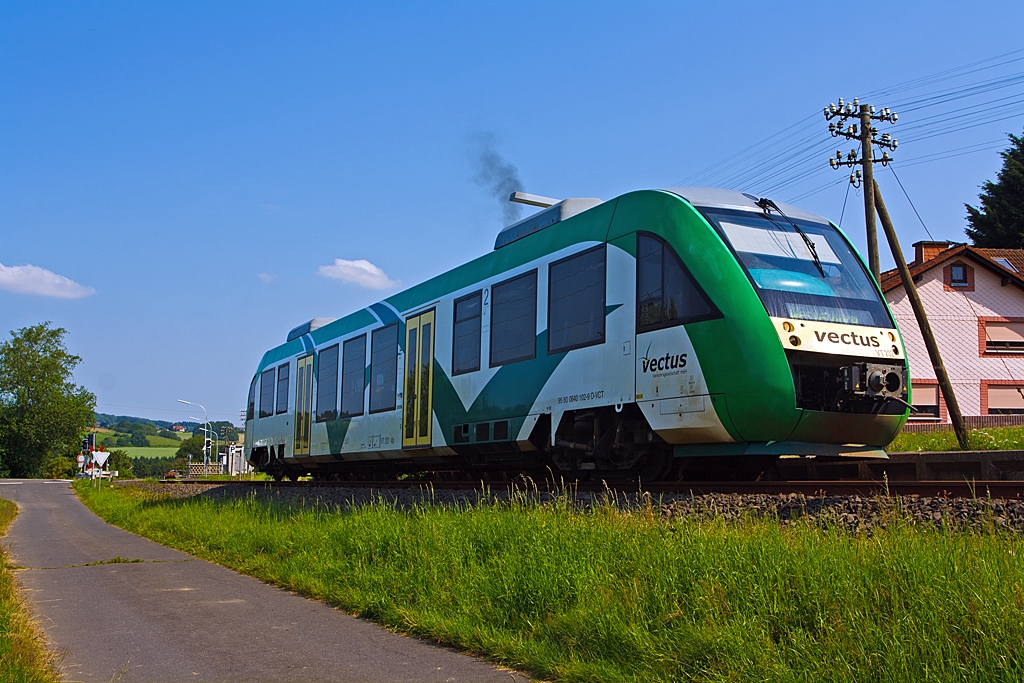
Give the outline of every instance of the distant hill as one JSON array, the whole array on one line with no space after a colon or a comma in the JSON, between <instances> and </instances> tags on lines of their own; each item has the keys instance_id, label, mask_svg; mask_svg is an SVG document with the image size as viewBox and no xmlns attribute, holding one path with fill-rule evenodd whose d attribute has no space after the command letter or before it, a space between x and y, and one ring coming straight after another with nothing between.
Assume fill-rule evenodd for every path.
<instances>
[{"instance_id":1,"label":"distant hill","mask_svg":"<svg viewBox=\"0 0 1024 683\"><path fill-rule=\"evenodd\" d=\"M108 427L124 421L141 424L146 424L151 425L160 429L168 429L175 424L179 424L185 427L187 431L191 431L196 427L198 423L192 421L180 422L172 422L161 420L153 420L134 416L114 415L95 412L95 419L98 426L103 427Z\"/></svg>"}]
</instances>

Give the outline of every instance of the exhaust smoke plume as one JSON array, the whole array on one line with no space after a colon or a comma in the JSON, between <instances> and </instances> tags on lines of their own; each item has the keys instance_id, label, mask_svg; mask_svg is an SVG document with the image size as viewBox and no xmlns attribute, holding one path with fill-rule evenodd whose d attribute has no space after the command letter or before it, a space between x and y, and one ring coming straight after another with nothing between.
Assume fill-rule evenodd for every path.
<instances>
[{"instance_id":1,"label":"exhaust smoke plume","mask_svg":"<svg viewBox=\"0 0 1024 683\"><path fill-rule=\"evenodd\" d=\"M516 222L521 217L522 205L510 202L509 197L514 191L522 190L523 186L516 166L502 157L496 149L493 134L479 135L476 141L478 149L476 161L477 169L474 181L483 187L499 202L506 225Z\"/></svg>"}]
</instances>

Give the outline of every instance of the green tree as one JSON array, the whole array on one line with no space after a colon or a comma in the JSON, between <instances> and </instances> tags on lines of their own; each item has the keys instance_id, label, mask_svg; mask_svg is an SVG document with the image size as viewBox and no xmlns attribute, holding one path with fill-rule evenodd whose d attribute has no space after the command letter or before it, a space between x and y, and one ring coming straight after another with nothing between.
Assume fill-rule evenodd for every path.
<instances>
[{"instance_id":1,"label":"green tree","mask_svg":"<svg viewBox=\"0 0 1024 683\"><path fill-rule=\"evenodd\" d=\"M237 429L230 421L211 421L210 428L219 441L237 441ZM206 424L197 424L192 431L193 435L202 435Z\"/></svg>"},{"instance_id":2,"label":"green tree","mask_svg":"<svg viewBox=\"0 0 1024 683\"><path fill-rule=\"evenodd\" d=\"M132 433L129 439L130 446L146 447L150 446L147 435L139 431L137 431Z\"/></svg>"},{"instance_id":3,"label":"green tree","mask_svg":"<svg viewBox=\"0 0 1024 683\"><path fill-rule=\"evenodd\" d=\"M136 478L161 477L170 470L177 469L180 471L184 471L187 461L180 458L170 457L162 458L132 458L133 473Z\"/></svg>"},{"instance_id":4,"label":"green tree","mask_svg":"<svg viewBox=\"0 0 1024 683\"><path fill-rule=\"evenodd\" d=\"M1003 166L997 174L996 182L987 181L983 184L980 196L980 209L966 204L968 225L966 232L975 246L991 248L1024 248L1024 138L1010 134L1011 147L999 154L1003 157Z\"/></svg>"},{"instance_id":5,"label":"green tree","mask_svg":"<svg viewBox=\"0 0 1024 683\"><path fill-rule=\"evenodd\" d=\"M108 466L110 471L118 471L119 478L133 478L133 461L129 456L127 452L120 450L112 450L109 455Z\"/></svg>"},{"instance_id":6,"label":"green tree","mask_svg":"<svg viewBox=\"0 0 1024 683\"><path fill-rule=\"evenodd\" d=\"M82 359L68 352L64 344L65 329L52 327L48 321L38 325L23 328L11 333L11 338L0 345L0 475L19 477L37 477L42 475L44 462L49 458L77 451L81 435L94 421L95 396L83 387L73 383L72 372Z\"/></svg>"},{"instance_id":7,"label":"green tree","mask_svg":"<svg viewBox=\"0 0 1024 683\"><path fill-rule=\"evenodd\" d=\"M78 470L77 463L73 455L65 454L63 455L50 455L44 462L42 469L43 476L50 479L70 479L74 477Z\"/></svg>"},{"instance_id":8,"label":"green tree","mask_svg":"<svg viewBox=\"0 0 1024 683\"><path fill-rule=\"evenodd\" d=\"M182 442L181 446L176 452L176 457L181 458L186 458L190 455L194 458L202 458L203 454L204 440L203 435L197 434Z\"/></svg>"}]
</instances>

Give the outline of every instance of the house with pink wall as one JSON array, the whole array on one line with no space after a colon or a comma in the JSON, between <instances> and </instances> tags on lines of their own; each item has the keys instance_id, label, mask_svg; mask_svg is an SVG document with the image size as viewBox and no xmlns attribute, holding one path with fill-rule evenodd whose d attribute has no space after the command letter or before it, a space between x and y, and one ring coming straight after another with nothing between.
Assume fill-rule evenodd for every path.
<instances>
[{"instance_id":1,"label":"house with pink wall","mask_svg":"<svg viewBox=\"0 0 1024 683\"><path fill-rule=\"evenodd\" d=\"M919 242L914 245L915 257L909 266L926 311L963 416L1024 415L1024 250L976 248L968 245L945 242ZM897 320L905 341L911 378L912 402L920 412L911 414L912 421L949 422L948 414L921 333L898 272L893 270L881 274L881 288Z\"/></svg>"}]
</instances>

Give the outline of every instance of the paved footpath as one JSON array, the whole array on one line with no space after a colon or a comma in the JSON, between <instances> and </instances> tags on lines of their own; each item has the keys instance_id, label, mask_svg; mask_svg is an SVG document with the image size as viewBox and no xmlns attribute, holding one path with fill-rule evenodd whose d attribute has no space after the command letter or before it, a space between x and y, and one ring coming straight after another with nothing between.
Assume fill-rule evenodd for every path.
<instances>
[{"instance_id":1,"label":"paved footpath","mask_svg":"<svg viewBox=\"0 0 1024 683\"><path fill-rule=\"evenodd\" d=\"M122 683L197 681L268 683L336 681L357 682L527 681L522 676L500 671L477 659L395 634L334 609L147 540L102 522L79 501L67 482L1 480L0 496L15 501L21 510L4 541L15 565L26 568L16 574L53 649L66 654L62 663L65 680L109 683L119 676ZM140 563L84 565L119 557L145 560Z\"/></svg>"}]
</instances>

